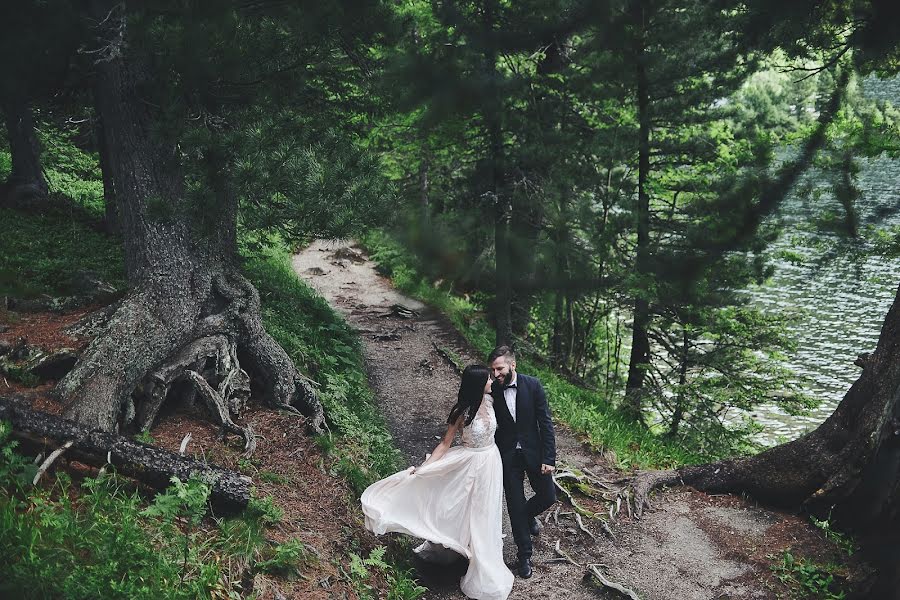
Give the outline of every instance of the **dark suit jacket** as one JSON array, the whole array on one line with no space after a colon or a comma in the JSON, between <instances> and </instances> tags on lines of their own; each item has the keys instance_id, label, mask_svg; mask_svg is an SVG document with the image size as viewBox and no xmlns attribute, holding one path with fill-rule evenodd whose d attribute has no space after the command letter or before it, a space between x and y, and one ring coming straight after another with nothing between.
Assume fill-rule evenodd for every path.
<instances>
[{"instance_id":1,"label":"dark suit jacket","mask_svg":"<svg viewBox=\"0 0 900 600\"><path fill-rule=\"evenodd\" d=\"M555 465L555 439L550 410L546 400L545 392L539 380L517 372L516 421L513 420L506 403L502 387L495 384L492 390L495 412L498 423L495 440L504 463L514 454L517 442L521 443L526 465L530 470L538 470L541 464Z\"/></svg>"}]
</instances>

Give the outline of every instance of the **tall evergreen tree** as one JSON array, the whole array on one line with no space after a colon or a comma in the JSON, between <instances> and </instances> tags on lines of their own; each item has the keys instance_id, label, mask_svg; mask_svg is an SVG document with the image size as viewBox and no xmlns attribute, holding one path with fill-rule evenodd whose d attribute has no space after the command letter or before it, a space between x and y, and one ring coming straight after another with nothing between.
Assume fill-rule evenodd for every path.
<instances>
[{"instance_id":1,"label":"tall evergreen tree","mask_svg":"<svg viewBox=\"0 0 900 600\"><path fill-rule=\"evenodd\" d=\"M258 293L241 273L237 253L238 216L242 209L251 228L277 224L283 233L296 237L313 233L345 234L355 223L354 216L369 217L374 186L360 185L372 175L372 163L360 158L339 134L329 134L329 126L340 129L341 118L354 108L337 100L352 84L346 73L358 69L353 57L382 15L378 7L336 3L326 5L236 4L226 3L153 3L139 7L113 2L96 2L88 15L92 37L85 50L96 70L96 97L105 150L104 177L112 180L124 241L129 292L56 391L66 405L66 416L108 431L124 425L149 428L172 387L182 381L216 405L225 427L252 438L231 420L230 409L247 397L251 379L270 405L305 412L315 428L322 424L322 409L308 383L262 325ZM156 85L164 77L171 86Z\"/></svg>"}]
</instances>

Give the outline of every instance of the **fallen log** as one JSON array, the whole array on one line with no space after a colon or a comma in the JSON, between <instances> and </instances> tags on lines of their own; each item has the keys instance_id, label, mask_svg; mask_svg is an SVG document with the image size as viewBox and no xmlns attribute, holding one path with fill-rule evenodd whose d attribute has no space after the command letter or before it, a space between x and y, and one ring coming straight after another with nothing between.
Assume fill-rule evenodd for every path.
<instances>
[{"instance_id":1,"label":"fallen log","mask_svg":"<svg viewBox=\"0 0 900 600\"><path fill-rule=\"evenodd\" d=\"M30 446L39 446L45 449L56 449L71 442L66 452L67 456L95 466L113 465L117 471L157 490L162 490L169 486L171 478L175 476L184 481L195 475L210 485L210 502L216 514L232 514L243 510L249 502L251 479L239 473L182 456L177 453L151 446L111 433L89 429L72 421L32 409L10 397L0 397L0 420L9 422L12 427L12 437Z\"/></svg>"}]
</instances>

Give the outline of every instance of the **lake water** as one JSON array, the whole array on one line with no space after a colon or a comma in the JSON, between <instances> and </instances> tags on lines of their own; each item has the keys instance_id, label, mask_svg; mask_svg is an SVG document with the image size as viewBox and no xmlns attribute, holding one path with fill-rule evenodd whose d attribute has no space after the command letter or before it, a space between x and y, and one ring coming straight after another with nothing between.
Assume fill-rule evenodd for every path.
<instances>
[{"instance_id":1,"label":"lake water","mask_svg":"<svg viewBox=\"0 0 900 600\"><path fill-rule=\"evenodd\" d=\"M788 357L786 365L808 380L808 392L824 401L810 416L787 416L775 406L763 406L752 415L767 427L760 440L772 444L790 439L816 426L829 416L861 371L853 362L858 354L874 350L882 323L900 284L900 259L872 255L866 245L849 243L833 235L810 231L811 217L828 209L843 215L842 208L830 192L831 182L812 174L807 180L823 192L817 199L788 198L778 216L785 224L784 233L772 250L788 249L804 256L801 264L775 259L775 275L763 286L749 291L755 304L774 311L787 311L799 315L799 322L791 327L791 334L798 344L797 350ZM861 229L869 225L900 225L900 160L883 157L861 160L857 183L861 196L856 203ZM862 87L867 95L900 104L900 77L885 81L867 80Z\"/></svg>"}]
</instances>

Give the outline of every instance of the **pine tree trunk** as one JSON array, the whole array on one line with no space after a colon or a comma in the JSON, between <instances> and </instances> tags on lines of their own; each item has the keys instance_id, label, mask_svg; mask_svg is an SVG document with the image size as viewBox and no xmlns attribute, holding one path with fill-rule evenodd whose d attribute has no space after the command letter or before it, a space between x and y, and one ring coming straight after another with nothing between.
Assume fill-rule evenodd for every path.
<instances>
[{"instance_id":1,"label":"pine tree trunk","mask_svg":"<svg viewBox=\"0 0 900 600\"><path fill-rule=\"evenodd\" d=\"M484 29L487 46L484 55L485 72L489 74L489 83L484 117L488 140L488 158L491 170L491 194L494 200L495 220L494 234L495 250L495 303L496 333L495 342L497 346L513 344L512 312L511 267L509 238L512 215L512 206L507 197L504 182L504 159L499 91L495 83L499 76L496 65L497 52L494 46L495 26L495 0L486 0L484 7Z\"/></svg>"},{"instance_id":2,"label":"pine tree trunk","mask_svg":"<svg viewBox=\"0 0 900 600\"><path fill-rule=\"evenodd\" d=\"M512 298L510 275L511 266L509 249L510 209L508 204L502 197L498 197L497 202L495 226L495 277L496 291L495 295L496 335L495 342L497 346L504 345L512 345L513 340L511 302Z\"/></svg>"},{"instance_id":3,"label":"pine tree trunk","mask_svg":"<svg viewBox=\"0 0 900 600\"><path fill-rule=\"evenodd\" d=\"M191 206L185 192L178 147L155 128L156 110L144 97L156 80L135 48L123 45L111 60L97 63L96 101L107 155L105 178L110 177L114 186L125 249L125 266L130 289L101 334L92 341L72 371L57 385L57 395L66 403L65 416L90 427L112 432L124 425L149 429L171 389L188 387L202 395L227 430L236 427L229 417L240 408L241 395L249 395L248 371L253 376L254 390L260 390L271 405L286 408L295 406L312 418L312 427L320 426L323 416L321 406L282 348L263 330L258 293L242 275L236 261L236 200L217 188L215 205L203 207ZM207 159L214 164L218 158L207 153ZM211 182L225 180L225 172Z\"/></svg>"},{"instance_id":4,"label":"pine tree trunk","mask_svg":"<svg viewBox=\"0 0 900 600\"><path fill-rule=\"evenodd\" d=\"M812 513L831 516L839 526L857 533L870 558L878 567L879 578L860 597L895 599L900 591L900 293L899 289L884 323L876 349L865 362L862 374L849 390L833 414L815 430L795 440L751 457L727 460L705 465L685 467L676 471L647 473L639 476L635 483L636 499L640 506L651 489L660 485L683 483L711 493L746 493L763 502L783 506L801 506Z\"/></svg>"},{"instance_id":5,"label":"pine tree trunk","mask_svg":"<svg viewBox=\"0 0 900 600\"><path fill-rule=\"evenodd\" d=\"M106 138L103 132L103 124L101 119L97 118L94 129L97 144L99 160L103 180L104 196L104 227L109 234L116 234L120 232L120 228L114 183L111 173L109 162L110 159L109 152L106 146ZM99 109L95 108L99 114Z\"/></svg>"},{"instance_id":6,"label":"pine tree trunk","mask_svg":"<svg viewBox=\"0 0 900 600\"><path fill-rule=\"evenodd\" d=\"M554 367L559 368L563 366L562 334L563 310L563 292L557 289L554 293L554 303L553 326L550 353Z\"/></svg>"},{"instance_id":7,"label":"pine tree trunk","mask_svg":"<svg viewBox=\"0 0 900 600\"><path fill-rule=\"evenodd\" d=\"M40 146L36 133L32 113L25 98L13 95L5 97L2 102L12 160L12 168L5 185L7 198L0 198L0 202L4 202L8 205L23 208L38 208L47 200L48 186L43 173L40 157Z\"/></svg>"},{"instance_id":8,"label":"pine tree trunk","mask_svg":"<svg viewBox=\"0 0 900 600\"><path fill-rule=\"evenodd\" d=\"M427 149L425 148L423 156L420 162L418 173L420 213L420 223L421 235L426 236L430 229L430 216L431 212L429 198L429 176L430 162ZM422 140L423 147L427 144L427 140Z\"/></svg>"},{"instance_id":9,"label":"pine tree trunk","mask_svg":"<svg viewBox=\"0 0 900 600\"><path fill-rule=\"evenodd\" d=\"M649 195L647 189L647 181L650 168L650 122L649 89L643 35L644 7L642 1L637 1L635 13L636 41L635 55L637 72L637 98L639 125L638 203L636 223L637 241L635 271L638 281L646 281L649 269ZM638 290L634 304L632 339L628 376L626 385L625 412L636 421L642 422L642 409L643 383L650 357L648 330L650 315L650 307L644 290Z\"/></svg>"}]
</instances>

